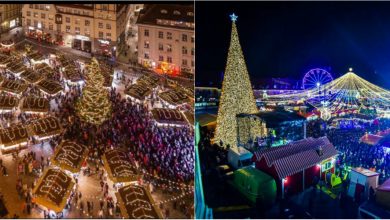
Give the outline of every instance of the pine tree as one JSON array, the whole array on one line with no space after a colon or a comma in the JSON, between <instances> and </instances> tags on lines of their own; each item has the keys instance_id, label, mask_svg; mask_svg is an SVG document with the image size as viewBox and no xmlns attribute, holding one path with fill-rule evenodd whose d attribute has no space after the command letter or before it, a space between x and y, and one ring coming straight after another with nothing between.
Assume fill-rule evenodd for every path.
<instances>
[{"instance_id":1,"label":"pine tree","mask_svg":"<svg viewBox=\"0 0 390 220\"><path fill-rule=\"evenodd\" d=\"M84 121L92 124L99 125L109 118L111 114L111 105L108 92L103 85L104 83L104 77L101 72L98 61L94 57L90 64L86 66L85 76L86 80L86 85L83 89L83 95L78 101L76 105L77 111L80 118Z\"/></svg>"},{"instance_id":2,"label":"pine tree","mask_svg":"<svg viewBox=\"0 0 390 220\"><path fill-rule=\"evenodd\" d=\"M222 87L218 111L216 131L214 141L219 144L220 139L226 147L227 143L232 147L237 146L237 128L236 115L242 113L254 113L258 112L249 76L240 44L235 21L237 17L233 14L231 15L232 21L232 25L231 40L228 54L226 67Z\"/></svg>"}]
</instances>

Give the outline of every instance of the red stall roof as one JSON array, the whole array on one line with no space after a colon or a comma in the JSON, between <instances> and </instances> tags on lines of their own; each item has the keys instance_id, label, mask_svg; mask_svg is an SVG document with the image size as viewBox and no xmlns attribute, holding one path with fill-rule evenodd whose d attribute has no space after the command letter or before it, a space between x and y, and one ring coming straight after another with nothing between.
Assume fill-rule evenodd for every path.
<instances>
[{"instance_id":1,"label":"red stall roof","mask_svg":"<svg viewBox=\"0 0 390 220\"><path fill-rule=\"evenodd\" d=\"M309 138L293 142L283 146L271 148L262 149L254 153L254 161L260 161L264 157L269 168L270 167L274 166L277 172L279 179L281 179L299 172L302 172L302 170L312 167L324 160L332 157L337 155L337 151L327 137L322 137L317 139L313 138ZM322 154L318 153L320 148L322 149Z\"/></svg>"}]
</instances>

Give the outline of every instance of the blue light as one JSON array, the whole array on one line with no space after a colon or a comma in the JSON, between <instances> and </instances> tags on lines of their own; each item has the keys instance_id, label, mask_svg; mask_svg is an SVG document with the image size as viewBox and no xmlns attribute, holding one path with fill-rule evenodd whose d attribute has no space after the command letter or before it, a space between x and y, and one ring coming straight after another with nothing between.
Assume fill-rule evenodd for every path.
<instances>
[{"instance_id":1,"label":"blue light","mask_svg":"<svg viewBox=\"0 0 390 220\"><path fill-rule=\"evenodd\" d=\"M236 21L238 17L238 15L237 17L234 13L230 15L231 20L234 22L236 22Z\"/></svg>"}]
</instances>

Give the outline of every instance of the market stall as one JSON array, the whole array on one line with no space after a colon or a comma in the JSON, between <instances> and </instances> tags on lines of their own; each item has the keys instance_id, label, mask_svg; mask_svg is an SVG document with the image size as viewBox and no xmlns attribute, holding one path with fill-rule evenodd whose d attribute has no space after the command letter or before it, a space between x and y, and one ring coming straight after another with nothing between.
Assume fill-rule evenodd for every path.
<instances>
[{"instance_id":1,"label":"market stall","mask_svg":"<svg viewBox=\"0 0 390 220\"><path fill-rule=\"evenodd\" d=\"M33 97L26 97L22 99L21 111L23 111L27 113L46 113L48 112L50 107L49 100L45 98Z\"/></svg>"},{"instance_id":2,"label":"market stall","mask_svg":"<svg viewBox=\"0 0 390 220\"><path fill-rule=\"evenodd\" d=\"M126 219L162 219L163 217L161 212L157 204L155 204L153 199L149 191L143 186L129 185L124 187L120 188L116 194L116 196L122 215Z\"/></svg>"},{"instance_id":3,"label":"market stall","mask_svg":"<svg viewBox=\"0 0 390 220\"><path fill-rule=\"evenodd\" d=\"M28 140L28 133L26 128L22 125L13 125L13 126L6 128L4 128L0 129L0 139L1 145L0 143L1 151L4 153L8 153L6 152L12 151L19 148L19 147L23 147L27 144Z\"/></svg>"},{"instance_id":4,"label":"market stall","mask_svg":"<svg viewBox=\"0 0 390 220\"><path fill-rule=\"evenodd\" d=\"M176 107L189 101L187 95L176 90L170 90L165 92L159 93L159 97L171 107Z\"/></svg>"},{"instance_id":5,"label":"market stall","mask_svg":"<svg viewBox=\"0 0 390 220\"><path fill-rule=\"evenodd\" d=\"M20 74L20 77L28 83L33 84L38 82L43 79L43 75L31 69L27 69L27 70Z\"/></svg>"},{"instance_id":6,"label":"market stall","mask_svg":"<svg viewBox=\"0 0 390 220\"><path fill-rule=\"evenodd\" d=\"M5 111L10 111L18 106L19 101L16 97L10 96L0 96L0 110Z\"/></svg>"},{"instance_id":7,"label":"market stall","mask_svg":"<svg viewBox=\"0 0 390 220\"><path fill-rule=\"evenodd\" d=\"M143 75L139 78L137 79L137 83L140 84L141 84L141 83L146 85L151 88L155 88L157 86L160 79L160 78L154 75L148 74L150 75Z\"/></svg>"},{"instance_id":8,"label":"market stall","mask_svg":"<svg viewBox=\"0 0 390 220\"><path fill-rule=\"evenodd\" d=\"M18 80L7 80L7 79L3 81L0 86L0 90L3 91L11 93L17 95L19 95L26 90L27 86L28 85Z\"/></svg>"},{"instance_id":9,"label":"market stall","mask_svg":"<svg viewBox=\"0 0 390 220\"><path fill-rule=\"evenodd\" d=\"M184 116L180 111L171 109L156 108L152 110L153 117L157 124L158 125L171 125L182 126L187 124L187 122Z\"/></svg>"},{"instance_id":10,"label":"market stall","mask_svg":"<svg viewBox=\"0 0 390 220\"><path fill-rule=\"evenodd\" d=\"M66 140L61 142L61 144L57 146L56 150L52 159L52 164L59 167L63 170L66 170L71 172L72 173L78 173L80 170L83 162L86 158L88 153L88 149L84 146L68 140Z\"/></svg>"},{"instance_id":11,"label":"market stall","mask_svg":"<svg viewBox=\"0 0 390 220\"><path fill-rule=\"evenodd\" d=\"M25 71L27 68L21 61L17 62L18 61L14 60L10 62L7 66L8 71L12 72L13 74L18 75Z\"/></svg>"},{"instance_id":12,"label":"market stall","mask_svg":"<svg viewBox=\"0 0 390 220\"><path fill-rule=\"evenodd\" d=\"M61 84L53 80L45 79L44 79L37 84L40 90L46 94L51 95L55 95L63 90L63 88Z\"/></svg>"},{"instance_id":13,"label":"market stall","mask_svg":"<svg viewBox=\"0 0 390 220\"><path fill-rule=\"evenodd\" d=\"M127 153L125 151L118 149L112 149L114 150L110 150L106 151L103 157L104 166L107 172L109 177L114 183L118 183L131 182L138 181L141 177L141 176L138 171L136 166L131 160Z\"/></svg>"},{"instance_id":14,"label":"market stall","mask_svg":"<svg viewBox=\"0 0 390 220\"><path fill-rule=\"evenodd\" d=\"M44 139L60 134L63 130L59 120L57 118L53 117L49 116L51 117L48 117L31 121L29 123L27 126L28 131L30 136L34 136L38 137L39 140Z\"/></svg>"},{"instance_id":15,"label":"market stall","mask_svg":"<svg viewBox=\"0 0 390 220\"><path fill-rule=\"evenodd\" d=\"M72 177L69 177L63 170L50 168L46 170L42 177L39 179L37 184L33 191L35 198L35 203L44 207L57 213L62 212L66 204L75 183L73 181Z\"/></svg>"},{"instance_id":16,"label":"market stall","mask_svg":"<svg viewBox=\"0 0 390 220\"><path fill-rule=\"evenodd\" d=\"M379 173L366 169L359 167L355 168L352 168L351 172L350 173L350 184L348 190L348 196L349 196L356 199L367 199L369 195L370 187L374 189L376 189L378 185L379 177Z\"/></svg>"},{"instance_id":17,"label":"market stall","mask_svg":"<svg viewBox=\"0 0 390 220\"><path fill-rule=\"evenodd\" d=\"M146 96L150 95L152 91L150 88L145 86L141 84L136 84L138 83L131 85L126 91L125 89L125 94L131 98L136 99L142 101L144 100Z\"/></svg>"}]
</instances>

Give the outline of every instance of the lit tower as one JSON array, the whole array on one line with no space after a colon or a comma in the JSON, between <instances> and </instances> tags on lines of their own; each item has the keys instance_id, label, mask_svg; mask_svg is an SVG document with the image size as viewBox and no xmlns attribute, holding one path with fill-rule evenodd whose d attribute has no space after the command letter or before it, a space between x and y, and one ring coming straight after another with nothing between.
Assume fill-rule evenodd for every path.
<instances>
[{"instance_id":1,"label":"lit tower","mask_svg":"<svg viewBox=\"0 0 390 220\"><path fill-rule=\"evenodd\" d=\"M256 113L258 112L249 76L240 44L236 24L237 17L234 13L230 15L232 22L231 40L228 54L226 67L223 81L221 94L218 111L216 130L214 141L218 144L221 139L225 147L228 143L232 147L237 146L237 128L236 115L242 113Z\"/></svg>"}]
</instances>

